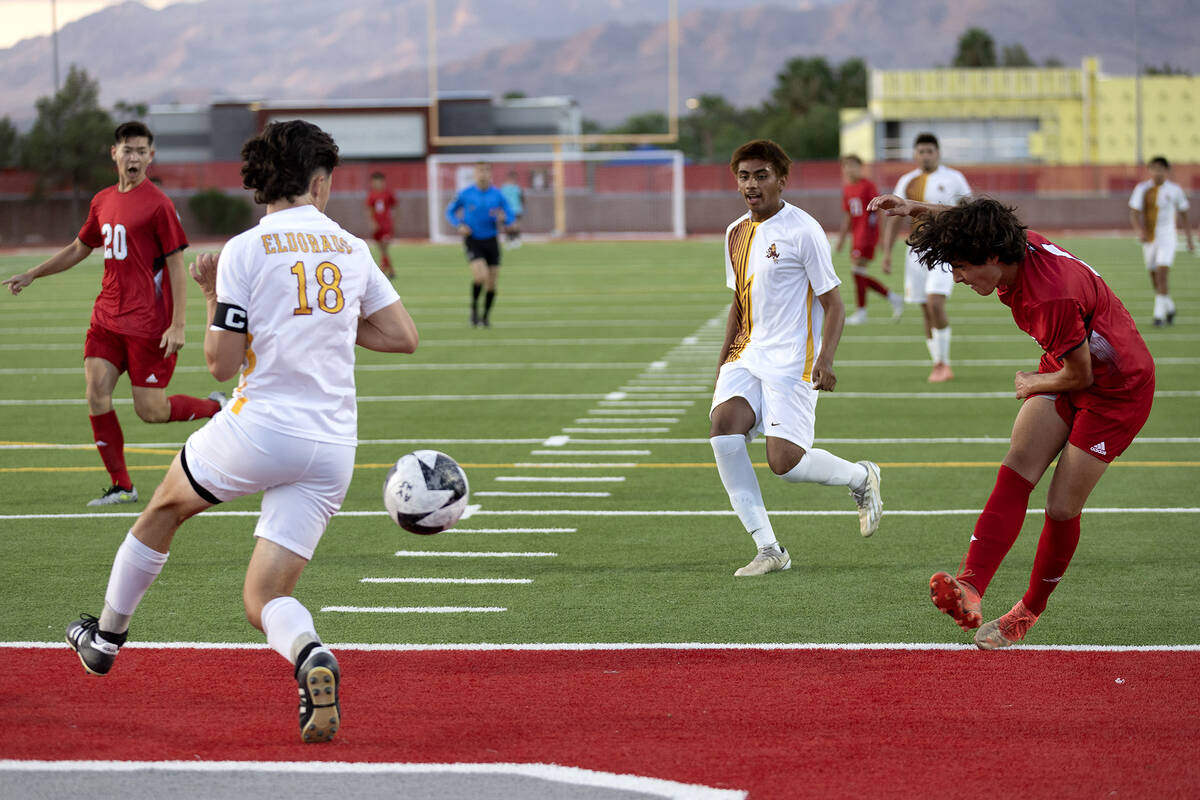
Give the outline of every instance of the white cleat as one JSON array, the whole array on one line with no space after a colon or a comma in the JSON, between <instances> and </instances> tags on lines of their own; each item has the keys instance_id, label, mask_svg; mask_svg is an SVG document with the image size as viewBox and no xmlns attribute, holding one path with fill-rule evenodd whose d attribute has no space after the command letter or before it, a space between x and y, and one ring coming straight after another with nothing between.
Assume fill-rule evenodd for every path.
<instances>
[{"instance_id":1,"label":"white cleat","mask_svg":"<svg viewBox=\"0 0 1200 800\"><path fill-rule=\"evenodd\" d=\"M99 497L88 502L87 506L91 507L130 503L138 502L138 494L134 486L127 490L115 485L114 485L109 488Z\"/></svg>"},{"instance_id":2,"label":"white cleat","mask_svg":"<svg viewBox=\"0 0 1200 800\"><path fill-rule=\"evenodd\" d=\"M856 462L867 470L867 480L859 490L851 489L850 492L857 505L860 521L860 532L863 537L869 537L875 533L879 526L882 513L882 502L880 490L881 478L878 466L869 460Z\"/></svg>"},{"instance_id":3,"label":"white cleat","mask_svg":"<svg viewBox=\"0 0 1200 800\"><path fill-rule=\"evenodd\" d=\"M847 325L861 325L867 323L867 311L865 307L857 309L846 318L845 323Z\"/></svg>"},{"instance_id":4,"label":"white cleat","mask_svg":"<svg viewBox=\"0 0 1200 800\"><path fill-rule=\"evenodd\" d=\"M786 549L776 544L758 548L758 552L754 559L743 567L735 571L734 575L739 577L764 575L771 572L787 570L791 568L791 559Z\"/></svg>"},{"instance_id":5,"label":"white cleat","mask_svg":"<svg viewBox=\"0 0 1200 800\"><path fill-rule=\"evenodd\" d=\"M904 301L902 296L897 293L893 292L889 294L888 299L892 306L893 311L891 319L893 323L900 320L904 310Z\"/></svg>"},{"instance_id":6,"label":"white cleat","mask_svg":"<svg viewBox=\"0 0 1200 800\"><path fill-rule=\"evenodd\" d=\"M213 391L208 395L208 399L216 401L223 410L227 405L228 401L227 395L223 392L219 391Z\"/></svg>"}]
</instances>

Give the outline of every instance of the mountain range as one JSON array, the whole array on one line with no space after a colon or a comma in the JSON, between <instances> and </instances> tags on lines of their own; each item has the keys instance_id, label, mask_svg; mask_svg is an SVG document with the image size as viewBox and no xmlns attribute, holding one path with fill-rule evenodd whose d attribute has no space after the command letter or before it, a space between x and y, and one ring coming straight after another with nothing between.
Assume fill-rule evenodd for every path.
<instances>
[{"instance_id":1,"label":"mountain range","mask_svg":"<svg viewBox=\"0 0 1200 800\"><path fill-rule=\"evenodd\" d=\"M60 70L77 63L101 83L102 102L202 103L221 98L289 100L370 99L426 96L427 0L358 0L348 3L308 0L203 0L152 10L134 1L112 6L63 27L59 32ZM1039 63L1051 57L1073 67L1085 56L1098 55L1105 72L1131 74L1135 64L1133 5L1069 0L807 0L766 4L759 0L678 0L680 36L680 100L701 94L720 94L737 107L761 103L787 59L820 55L835 63L856 56L876 68L928 68L951 62L959 35L969 27L985 28L1000 47L1018 42ZM578 100L585 116L610 125L642 111L666 110L667 0L437 0L438 83L441 90L521 91L529 95L570 95ZM1200 72L1200 50L1193 41L1200 7L1198 0L1139 0L1137 27L1142 62ZM34 116L34 100L53 91L50 37L36 37L0 50L0 113L26 125Z\"/></svg>"}]
</instances>

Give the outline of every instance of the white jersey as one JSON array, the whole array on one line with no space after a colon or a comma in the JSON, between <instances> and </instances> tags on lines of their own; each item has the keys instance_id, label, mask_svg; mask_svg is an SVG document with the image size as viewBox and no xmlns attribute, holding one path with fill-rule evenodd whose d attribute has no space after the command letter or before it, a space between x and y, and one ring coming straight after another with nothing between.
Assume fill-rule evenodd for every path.
<instances>
[{"instance_id":1,"label":"white jersey","mask_svg":"<svg viewBox=\"0 0 1200 800\"><path fill-rule=\"evenodd\" d=\"M357 416L354 373L355 347L359 318L369 316L397 301L400 297L376 265L366 244L312 206L305 205L266 214L257 226L234 237L224 246L218 262L217 301L244 310L247 350L241 377L227 410L261 426L296 437L353 445L357 444Z\"/></svg>"},{"instance_id":2,"label":"white jersey","mask_svg":"<svg viewBox=\"0 0 1200 800\"><path fill-rule=\"evenodd\" d=\"M1156 186L1152 180L1146 180L1136 185L1129 201L1130 208L1143 213L1144 234L1149 238L1168 237L1173 240L1176 236L1176 217L1179 212L1186 211L1191 207L1181 186L1167 179L1160 185Z\"/></svg>"},{"instance_id":3,"label":"white jersey","mask_svg":"<svg viewBox=\"0 0 1200 800\"><path fill-rule=\"evenodd\" d=\"M761 223L752 221L748 213L727 227L725 239L725 263L728 288L733 289L740 322L725 363L736 361L755 371L797 374L810 382L814 362L820 350L824 308L816 298L841 284L832 264L829 242L824 230L810 215L795 206L785 203L781 210Z\"/></svg>"},{"instance_id":4,"label":"white jersey","mask_svg":"<svg viewBox=\"0 0 1200 800\"><path fill-rule=\"evenodd\" d=\"M957 170L940 164L933 172L927 173L918 168L903 175L899 180L893 193L903 198L928 203L954 205L962 198L970 195L971 190L965 176Z\"/></svg>"}]
</instances>

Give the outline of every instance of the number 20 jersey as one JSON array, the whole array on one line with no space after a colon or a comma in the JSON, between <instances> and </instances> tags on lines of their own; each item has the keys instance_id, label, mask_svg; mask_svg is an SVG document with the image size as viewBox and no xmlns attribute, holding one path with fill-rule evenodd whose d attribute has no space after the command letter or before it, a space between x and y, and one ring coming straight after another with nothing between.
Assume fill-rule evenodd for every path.
<instances>
[{"instance_id":1,"label":"number 20 jersey","mask_svg":"<svg viewBox=\"0 0 1200 800\"><path fill-rule=\"evenodd\" d=\"M257 226L232 238L223 249L218 262L217 302L243 311L247 348L241 378L227 409L241 418L291 436L354 445L358 442L354 371L356 338L360 317L367 317L399 300L398 294L376 265L365 242L350 234L310 204L266 214Z\"/></svg>"}]
</instances>

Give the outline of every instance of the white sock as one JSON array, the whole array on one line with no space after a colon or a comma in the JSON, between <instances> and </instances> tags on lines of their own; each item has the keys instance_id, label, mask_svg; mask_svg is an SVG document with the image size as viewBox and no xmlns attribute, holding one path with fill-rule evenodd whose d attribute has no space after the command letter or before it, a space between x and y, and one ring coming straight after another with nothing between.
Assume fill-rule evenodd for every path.
<instances>
[{"instance_id":1,"label":"white sock","mask_svg":"<svg viewBox=\"0 0 1200 800\"><path fill-rule=\"evenodd\" d=\"M720 476L730 500L731 506L747 531L752 537L759 548L777 543L761 494L760 488L747 447L745 437L741 435L722 435L709 438Z\"/></svg>"},{"instance_id":2,"label":"white sock","mask_svg":"<svg viewBox=\"0 0 1200 800\"><path fill-rule=\"evenodd\" d=\"M951 328L947 326L941 329L936 328L932 330L932 340L935 352L934 358L936 363L949 364Z\"/></svg>"},{"instance_id":3,"label":"white sock","mask_svg":"<svg viewBox=\"0 0 1200 800\"><path fill-rule=\"evenodd\" d=\"M927 338L925 341L932 363L937 364L938 362L938 347L934 338Z\"/></svg>"},{"instance_id":4,"label":"white sock","mask_svg":"<svg viewBox=\"0 0 1200 800\"><path fill-rule=\"evenodd\" d=\"M301 648L310 641L319 642L311 614L298 600L290 596L273 598L262 608L261 619L269 646L290 662L294 663Z\"/></svg>"},{"instance_id":5,"label":"white sock","mask_svg":"<svg viewBox=\"0 0 1200 800\"><path fill-rule=\"evenodd\" d=\"M129 531L119 548L113 562L105 597L105 606L100 619L99 629L120 634L127 631L131 617L148 589L161 571L167 560L169 553L159 553L141 542Z\"/></svg>"},{"instance_id":6,"label":"white sock","mask_svg":"<svg viewBox=\"0 0 1200 800\"><path fill-rule=\"evenodd\" d=\"M1176 312L1176 307L1174 302L1171 296L1168 294L1163 296L1164 298L1166 307L1165 310L1167 314L1172 314Z\"/></svg>"},{"instance_id":7,"label":"white sock","mask_svg":"<svg viewBox=\"0 0 1200 800\"><path fill-rule=\"evenodd\" d=\"M1166 296L1156 293L1154 301L1154 308L1153 315L1155 319L1163 319L1166 315Z\"/></svg>"},{"instance_id":8,"label":"white sock","mask_svg":"<svg viewBox=\"0 0 1200 800\"><path fill-rule=\"evenodd\" d=\"M845 486L855 489L861 488L867 479L867 469L861 465L847 461L825 450L814 448L809 450L796 466L786 473L779 476L784 480L795 483L815 483L832 486Z\"/></svg>"}]
</instances>

